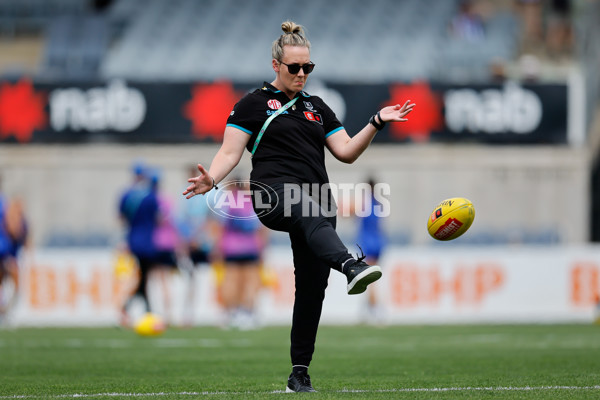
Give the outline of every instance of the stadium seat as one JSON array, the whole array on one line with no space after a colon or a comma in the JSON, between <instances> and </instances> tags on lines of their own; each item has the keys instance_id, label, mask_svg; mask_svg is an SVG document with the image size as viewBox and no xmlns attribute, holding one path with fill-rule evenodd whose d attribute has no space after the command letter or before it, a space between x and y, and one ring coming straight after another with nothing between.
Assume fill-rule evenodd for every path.
<instances>
[{"instance_id":1,"label":"stadium seat","mask_svg":"<svg viewBox=\"0 0 600 400\"><path fill-rule=\"evenodd\" d=\"M459 80L465 75L483 79L489 74L488 67L492 54L499 51L503 57L512 58L516 44L518 26L511 15L499 15L489 23L490 40L473 48L454 42L447 34L447 27L457 8L458 1L408 0L400 2L389 0L376 0L369 2L354 0L331 0L326 3L308 0L300 8L289 2L262 0L255 2L177 0L170 2L152 0L144 1L142 6L139 0L117 0L108 13L109 19L121 32L100 66L101 77L110 78L181 80L212 80L225 77L247 81L268 79L271 41L281 32L277 23L266 26L262 21L280 21L291 19L303 24L313 45L312 56L318 66L319 78L324 80L373 81L388 79L409 81L416 79ZM449 65L449 71L439 70L438 65ZM375 54L377 62L368 63ZM135 9L135 19L128 15Z\"/></svg>"}]
</instances>

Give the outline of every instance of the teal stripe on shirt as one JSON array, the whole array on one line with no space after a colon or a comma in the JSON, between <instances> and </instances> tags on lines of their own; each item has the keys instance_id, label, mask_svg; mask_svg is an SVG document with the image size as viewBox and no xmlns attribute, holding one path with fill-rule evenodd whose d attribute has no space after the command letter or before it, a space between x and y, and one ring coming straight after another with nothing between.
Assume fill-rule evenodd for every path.
<instances>
[{"instance_id":1,"label":"teal stripe on shirt","mask_svg":"<svg viewBox=\"0 0 600 400\"><path fill-rule=\"evenodd\" d=\"M344 126L337 128L326 134L325 137L326 138L339 131L345 128L342 127Z\"/></svg>"},{"instance_id":2,"label":"teal stripe on shirt","mask_svg":"<svg viewBox=\"0 0 600 400\"><path fill-rule=\"evenodd\" d=\"M233 124L226 124L226 126L228 126L233 127L242 131L250 135L252 135L252 132L249 130L240 126Z\"/></svg>"}]
</instances>

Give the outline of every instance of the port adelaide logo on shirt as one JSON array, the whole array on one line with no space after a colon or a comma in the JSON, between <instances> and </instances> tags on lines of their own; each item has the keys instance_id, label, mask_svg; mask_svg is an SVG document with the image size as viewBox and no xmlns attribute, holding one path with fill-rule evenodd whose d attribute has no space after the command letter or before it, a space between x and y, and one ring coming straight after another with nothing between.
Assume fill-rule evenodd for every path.
<instances>
[{"instance_id":1,"label":"port adelaide logo on shirt","mask_svg":"<svg viewBox=\"0 0 600 400\"><path fill-rule=\"evenodd\" d=\"M322 125L323 125L323 123L321 115L315 112L312 103L305 101L304 102L305 108L308 110L303 112L306 118L310 121L316 122Z\"/></svg>"}]
</instances>

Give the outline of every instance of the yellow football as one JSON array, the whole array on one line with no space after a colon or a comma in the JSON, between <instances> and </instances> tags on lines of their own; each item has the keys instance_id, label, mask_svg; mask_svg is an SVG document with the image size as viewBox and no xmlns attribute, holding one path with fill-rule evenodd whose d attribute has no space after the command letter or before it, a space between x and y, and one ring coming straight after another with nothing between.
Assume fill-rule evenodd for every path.
<instances>
[{"instance_id":1,"label":"yellow football","mask_svg":"<svg viewBox=\"0 0 600 400\"><path fill-rule=\"evenodd\" d=\"M150 313L146 313L138 320L134 327L134 331L138 334L142 336L157 336L162 334L166 329L166 324L161 317L156 314Z\"/></svg>"},{"instance_id":2,"label":"yellow football","mask_svg":"<svg viewBox=\"0 0 600 400\"><path fill-rule=\"evenodd\" d=\"M429 233L435 240L446 241L456 239L467 231L474 221L475 214L475 210L472 202L465 198L456 197L445 200L440 203L435 207L428 220L427 227Z\"/></svg>"}]
</instances>

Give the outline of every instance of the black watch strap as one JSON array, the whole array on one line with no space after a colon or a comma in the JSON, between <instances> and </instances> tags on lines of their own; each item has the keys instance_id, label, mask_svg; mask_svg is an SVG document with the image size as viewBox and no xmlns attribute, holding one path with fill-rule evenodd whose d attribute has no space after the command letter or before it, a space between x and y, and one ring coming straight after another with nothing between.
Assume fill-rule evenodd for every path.
<instances>
[{"instance_id":1,"label":"black watch strap","mask_svg":"<svg viewBox=\"0 0 600 400\"><path fill-rule=\"evenodd\" d=\"M374 115L370 117L369 123L374 126L377 130L380 130L384 128L385 127L385 123L386 122L382 121L379 111ZM380 122L381 123L377 123L375 119L375 116L377 116Z\"/></svg>"}]
</instances>

